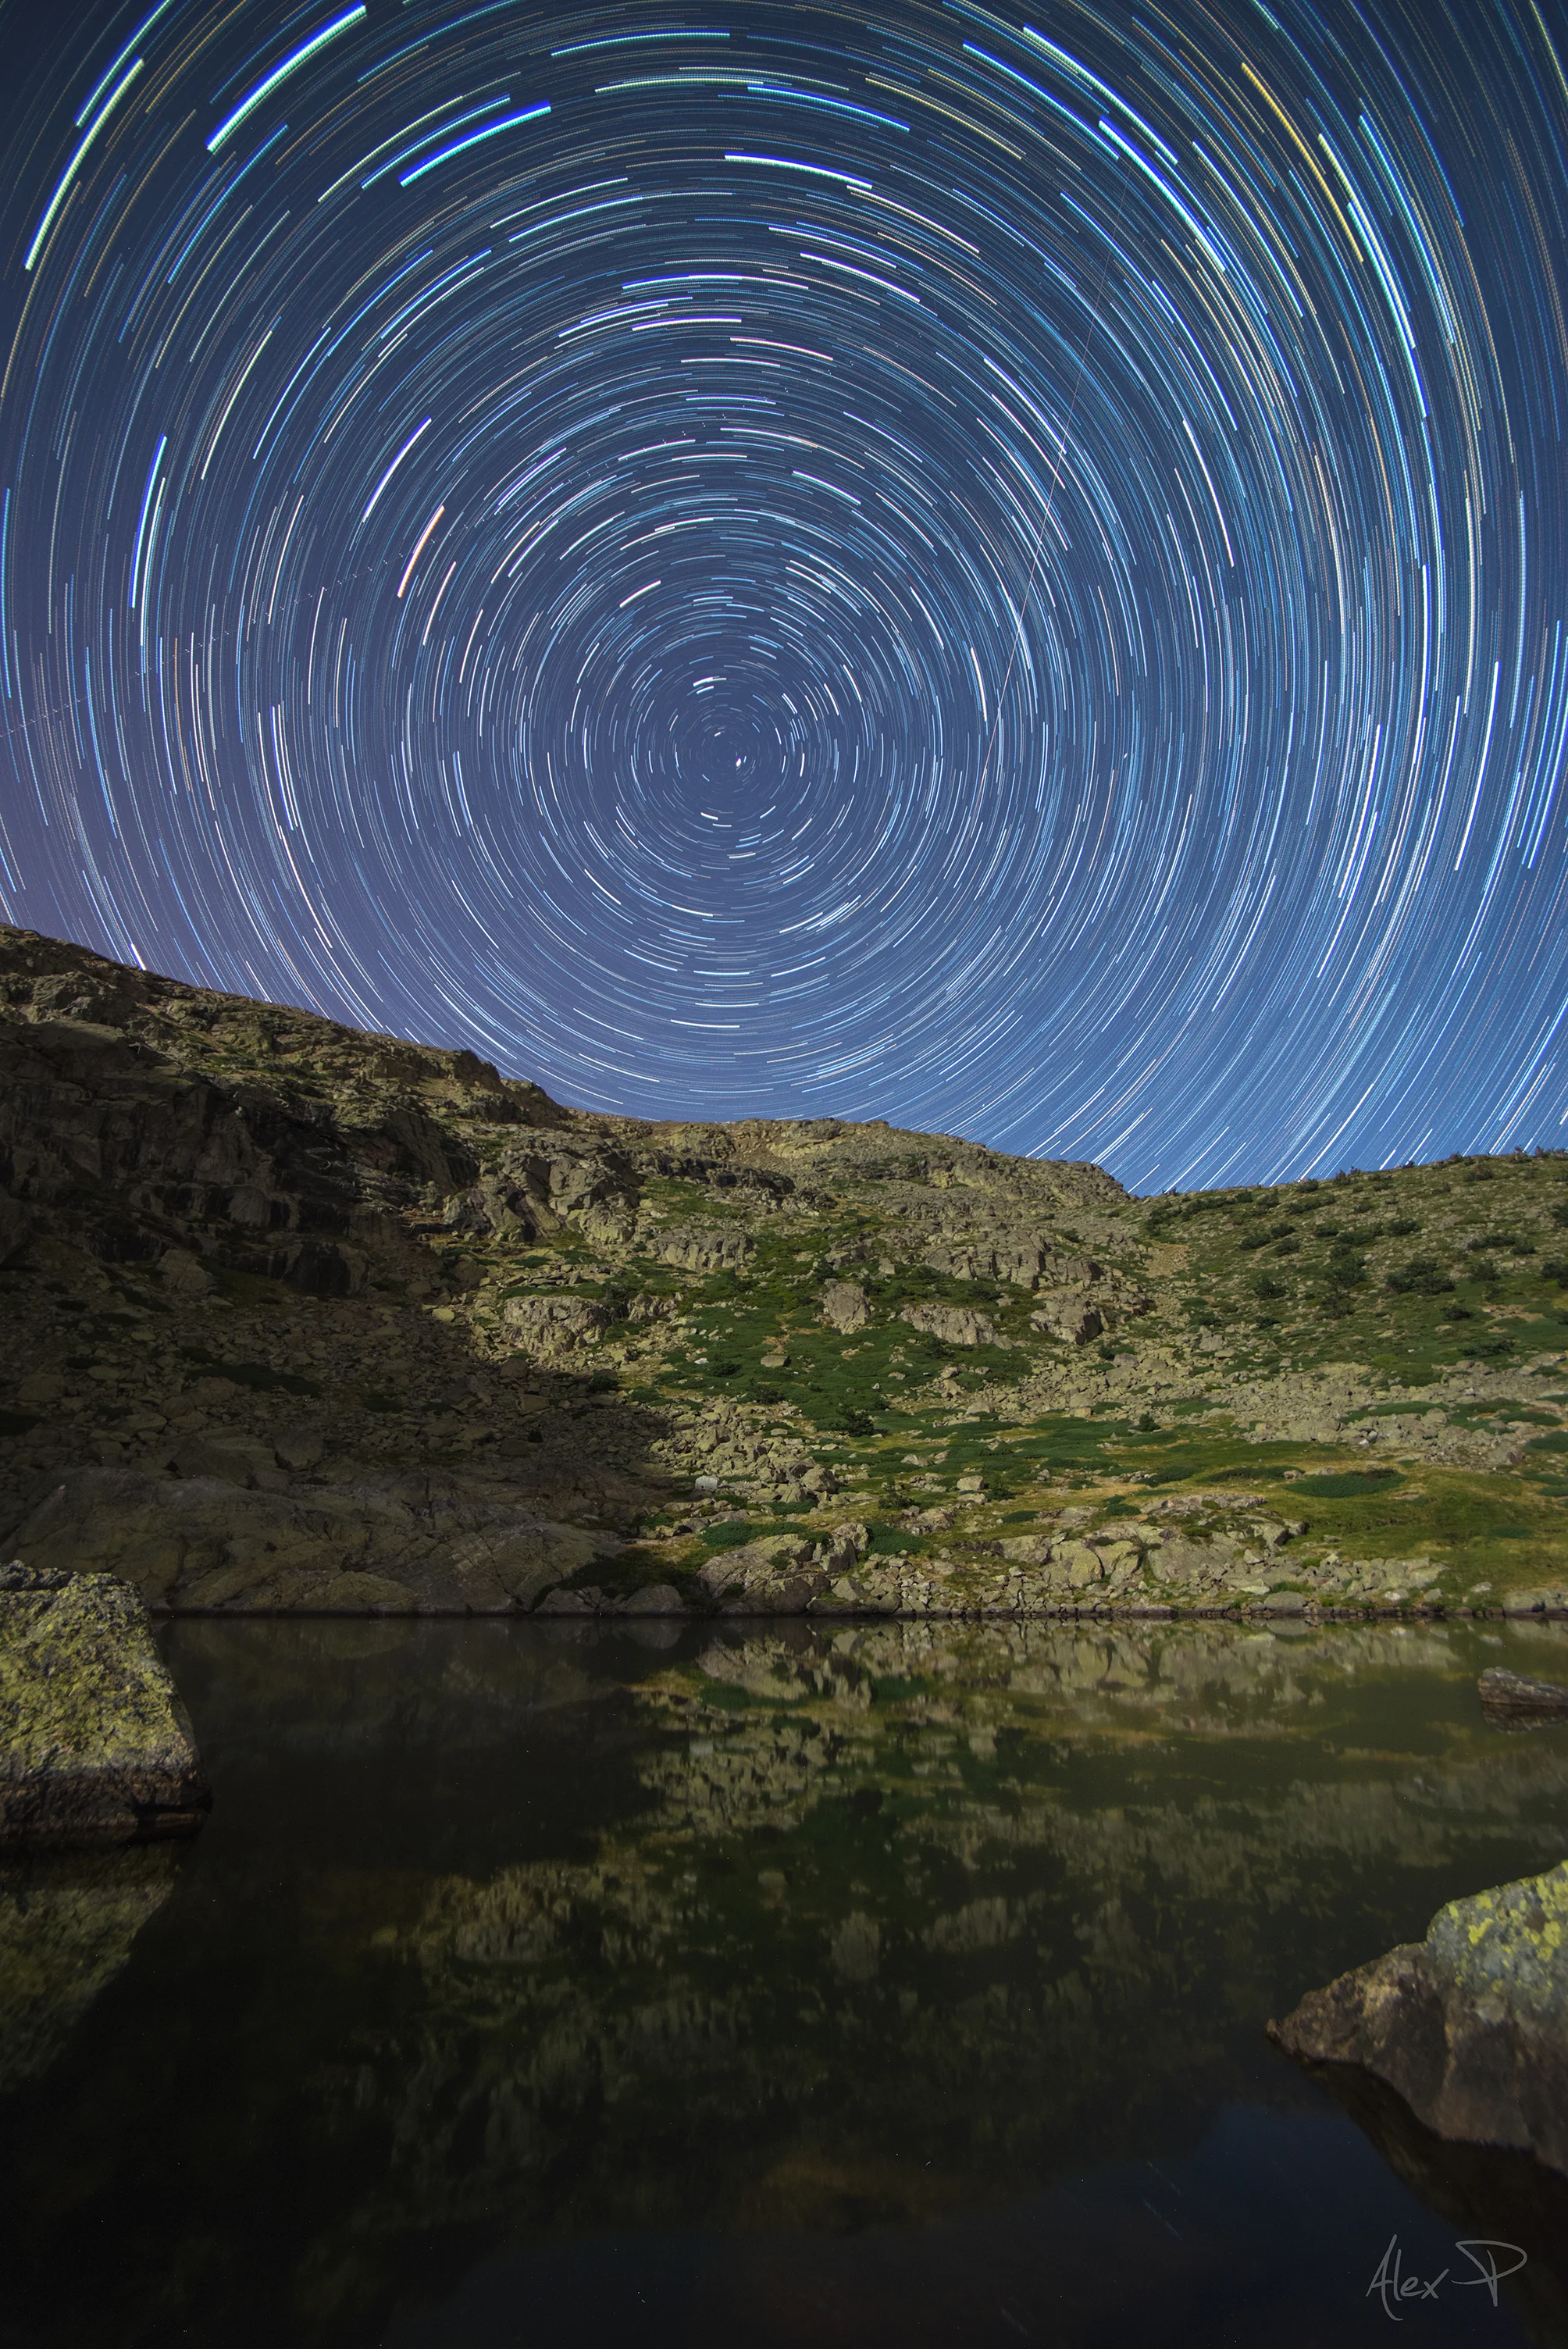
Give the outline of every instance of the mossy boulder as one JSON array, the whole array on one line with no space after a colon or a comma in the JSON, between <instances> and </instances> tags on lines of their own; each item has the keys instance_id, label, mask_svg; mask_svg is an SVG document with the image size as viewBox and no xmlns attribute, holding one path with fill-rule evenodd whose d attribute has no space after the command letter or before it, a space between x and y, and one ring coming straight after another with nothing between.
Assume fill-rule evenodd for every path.
<instances>
[{"instance_id":1,"label":"mossy boulder","mask_svg":"<svg viewBox=\"0 0 1568 2349\"><path fill-rule=\"evenodd\" d=\"M1553 2168L1568 2174L1568 1860L1547 1872L1451 1902L1432 1921L1424 1942L1399 1947L1305 1997L1285 2022L1268 2026L1275 2043L1305 2063L1358 2065L1396 2089L1422 2122L1442 2137L1531 2150Z\"/></svg>"},{"instance_id":2,"label":"mossy boulder","mask_svg":"<svg viewBox=\"0 0 1568 2349\"><path fill-rule=\"evenodd\" d=\"M145 1601L115 1577L12 1565L0 1568L0 1846L128 1841L193 1833L201 1824L212 1800L188 1716L157 1651Z\"/></svg>"}]
</instances>

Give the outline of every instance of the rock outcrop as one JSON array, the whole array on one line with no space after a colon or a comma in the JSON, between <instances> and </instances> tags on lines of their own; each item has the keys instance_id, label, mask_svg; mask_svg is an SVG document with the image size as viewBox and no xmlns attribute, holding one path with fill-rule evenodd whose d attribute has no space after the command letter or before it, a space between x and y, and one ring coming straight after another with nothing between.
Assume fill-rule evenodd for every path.
<instances>
[{"instance_id":1,"label":"rock outcrop","mask_svg":"<svg viewBox=\"0 0 1568 2349\"><path fill-rule=\"evenodd\" d=\"M154 1644L145 1603L129 1587L108 1576L14 1566L0 1568L0 1846L130 1841L191 1834L201 1825L212 1799L187 1715Z\"/></svg>"},{"instance_id":2,"label":"rock outcrop","mask_svg":"<svg viewBox=\"0 0 1568 2349\"><path fill-rule=\"evenodd\" d=\"M1306 1996L1285 2021L1268 2026L1276 2044L1305 2063L1358 2066L1396 2089L1421 2122L1444 2138L1529 2149L1558 2171L1568 2172L1568 1860L1548 1872L1452 1902L1435 1917L1424 1942L1402 1946Z\"/></svg>"}]
</instances>

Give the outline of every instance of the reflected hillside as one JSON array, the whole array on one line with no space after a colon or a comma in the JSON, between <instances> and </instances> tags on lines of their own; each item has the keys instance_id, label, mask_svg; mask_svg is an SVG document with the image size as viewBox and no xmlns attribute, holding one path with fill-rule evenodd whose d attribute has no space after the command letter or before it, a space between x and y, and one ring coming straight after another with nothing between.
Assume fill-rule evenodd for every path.
<instances>
[{"instance_id":1,"label":"reflected hillside","mask_svg":"<svg viewBox=\"0 0 1568 2349\"><path fill-rule=\"evenodd\" d=\"M1267 2049L1261 2026L1310 1984L1422 1929L1441 1899L1562 1857L1568 1736L1488 1728L1473 1688L1481 1661L1568 1665L1561 1633L1490 1639L1458 1626L1256 1634L1220 1624L1126 1629L892 1625L684 1633L662 1649L582 1627L187 1626L170 1638L220 1794L212 1825L163 1920L58 2067L12 2183L46 2246L91 2238L137 2312L126 2342L166 2340L197 2311L215 2341L374 2342L392 2315L438 2301L477 2258L606 2227L837 2231L918 2223L1150 2150L1189 2147L1238 2098L1309 2105L1322 2094ZM150 2245L115 2181L180 2149L183 2256ZM89 2274L38 2333L92 2315ZM276 2252L260 2281L246 2257L261 2229ZM132 2027L153 1997L160 2029Z\"/></svg>"}]
</instances>

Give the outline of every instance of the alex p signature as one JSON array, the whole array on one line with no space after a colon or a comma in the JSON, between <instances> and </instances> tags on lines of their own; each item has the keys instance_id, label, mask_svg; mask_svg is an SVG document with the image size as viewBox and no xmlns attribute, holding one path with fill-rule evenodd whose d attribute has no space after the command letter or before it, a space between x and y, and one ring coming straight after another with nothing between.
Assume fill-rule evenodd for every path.
<instances>
[{"instance_id":1,"label":"alex p signature","mask_svg":"<svg viewBox=\"0 0 1568 2349\"><path fill-rule=\"evenodd\" d=\"M1447 2268L1429 2280L1405 2271L1397 2233L1384 2252L1365 2296L1378 2294L1385 2315L1396 2322L1403 2321L1398 2303L1435 2300L1452 2271ZM1469 2239L1456 2241L1455 2250L1465 2256L1478 2271L1469 2276L1452 2276L1455 2287L1489 2289L1493 2307L1497 2307L1499 2282L1521 2270L1527 2262L1528 2254L1517 2245L1490 2239Z\"/></svg>"}]
</instances>

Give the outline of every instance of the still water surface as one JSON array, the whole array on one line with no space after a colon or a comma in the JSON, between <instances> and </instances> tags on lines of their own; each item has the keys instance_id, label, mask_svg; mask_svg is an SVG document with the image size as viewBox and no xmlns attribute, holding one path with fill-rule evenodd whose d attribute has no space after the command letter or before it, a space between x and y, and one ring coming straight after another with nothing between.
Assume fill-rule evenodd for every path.
<instances>
[{"instance_id":1,"label":"still water surface","mask_svg":"<svg viewBox=\"0 0 1568 2349\"><path fill-rule=\"evenodd\" d=\"M215 1782L212 1821L191 1849L38 1862L0 1879L0 1953L29 1991L0 2026L0 2349L160 2349L172 2343L276 2349L1161 2349L1159 2344L1568 2342L1568 2199L1531 2160L1439 2147L1385 2096L1348 2105L1272 2049L1262 2026L1336 1972L1419 1934L1445 1899L1556 1862L1568 1849L1568 1731L1504 1732L1483 1722L1474 1676L1487 1662L1568 1678L1568 1626L1068 1629L1037 1625L692 1628L229 1621L171 1625L165 1641ZM1506 2237L1532 2254L1495 2306L1457 2240ZM1391 2312L1368 2286L1394 2238L1409 2292Z\"/></svg>"}]
</instances>

